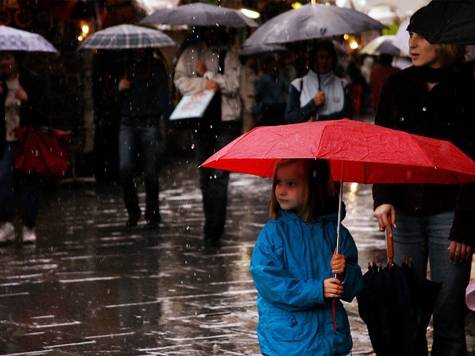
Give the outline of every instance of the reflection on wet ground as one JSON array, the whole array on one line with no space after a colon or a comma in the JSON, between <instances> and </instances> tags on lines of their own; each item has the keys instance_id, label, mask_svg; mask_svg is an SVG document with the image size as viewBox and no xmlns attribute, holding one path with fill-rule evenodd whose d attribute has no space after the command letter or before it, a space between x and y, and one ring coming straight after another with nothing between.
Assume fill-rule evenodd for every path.
<instances>
[{"instance_id":1,"label":"reflection on wet ground","mask_svg":"<svg viewBox=\"0 0 475 356\"><path fill-rule=\"evenodd\" d=\"M37 228L39 240L35 246L11 246L0 248L0 354L13 355L260 355L255 331L258 318L255 300L257 295L249 270L250 259L257 234L265 223L270 180L241 174L231 174L230 195L226 233L220 247L207 247L202 244L202 227L201 194L198 188L195 162L182 159L163 167L161 175L161 210L163 222L158 230L150 231L142 220L135 230L125 230L126 213L123 206L120 186L60 185L58 189L45 194ZM345 185L344 199L347 205L347 216L344 222L353 234L360 251L360 263L363 270L372 256L381 261L385 260L384 241L371 214L372 201L370 185ZM356 302L347 305L354 341L353 355L373 354L365 326L358 315ZM16 221L17 231L21 228Z\"/></svg>"}]
</instances>

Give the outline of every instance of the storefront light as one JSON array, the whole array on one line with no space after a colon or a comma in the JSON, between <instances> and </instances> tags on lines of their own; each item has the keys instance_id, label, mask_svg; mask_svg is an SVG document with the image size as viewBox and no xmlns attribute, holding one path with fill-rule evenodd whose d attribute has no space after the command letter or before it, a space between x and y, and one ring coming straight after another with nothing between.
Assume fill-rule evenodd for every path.
<instances>
[{"instance_id":1,"label":"storefront light","mask_svg":"<svg viewBox=\"0 0 475 356\"><path fill-rule=\"evenodd\" d=\"M241 8L241 10L240 11L246 16L252 19L258 19L260 17L260 13L256 11L249 9L245 8Z\"/></svg>"}]
</instances>

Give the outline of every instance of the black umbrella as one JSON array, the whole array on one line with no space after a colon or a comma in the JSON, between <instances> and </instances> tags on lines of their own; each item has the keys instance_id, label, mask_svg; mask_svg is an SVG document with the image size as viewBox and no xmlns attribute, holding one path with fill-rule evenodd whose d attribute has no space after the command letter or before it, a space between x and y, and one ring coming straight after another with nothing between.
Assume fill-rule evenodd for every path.
<instances>
[{"instance_id":1,"label":"black umbrella","mask_svg":"<svg viewBox=\"0 0 475 356\"><path fill-rule=\"evenodd\" d=\"M255 27L259 27L258 23L244 15L241 11L235 9L224 7L211 5L203 3L190 3L192 4L183 5L172 8L165 8L157 10L152 14L140 21L140 24L151 25L178 25L201 26L208 26Z\"/></svg>"},{"instance_id":2,"label":"black umbrella","mask_svg":"<svg viewBox=\"0 0 475 356\"><path fill-rule=\"evenodd\" d=\"M414 32L423 37L431 44L450 44L471 45L475 44L475 0L451 1L433 0L425 7L420 9L418 14L414 18L407 28L408 31Z\"/></svg>"},{"instance_id":3,"label":"black umbrella","mask_svg":"<svg viewBox=\"0 0 475 356\"><path fill-rule=\"evenodd\" d=\"M277 43L284 43L322 38L381 29L386 28L383 24L360 12L352 9L313 3L309 3L299 8L290 10L279 15L266 22L255 31L249 38L246 43L248 44Z\"/></svg>"},{"instance_id":4,"label":"black umbrella","mask_svg":"<svg viewBox=\"0 0 475 356\"><path fill-rule=\"evenodd\" d=\"M379 356L421 356L428 355L426 331L442 284L430 281L418 274L410 261L404 260L401 267L393 263L393 255L392 238L387 235L389 264L386 268L376 266L374 262L368 269L364 276L364 287L358 298L358 308L360 316L366 324L375 353Z\"/></svg>"}]
</instances>

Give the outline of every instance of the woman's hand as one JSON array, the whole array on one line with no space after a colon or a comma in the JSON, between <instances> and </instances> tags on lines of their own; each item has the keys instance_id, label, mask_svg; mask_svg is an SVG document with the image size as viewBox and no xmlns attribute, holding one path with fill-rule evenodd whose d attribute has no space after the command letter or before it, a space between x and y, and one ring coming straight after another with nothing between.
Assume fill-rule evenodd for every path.
<instances>
[{"instance_id":1,"label":"woman's hand","mask_svg":"<svg viewBox=\"0 0 475 356\"><path fill-rule=\"evenodd\" d=\"M392 227L396 227L396 215L395 210L393 205L389 204L382 204L376 208L373 215L377 218L379 225L380 232L381 231L387 230L391 237L393 233Z\"/></svg>"},{"instance_id":2,"label":"woman's hand","mask_svg":"<svg viewBox=\"0 0 475 356\"><path fill-rule=\"evenodd\" d=\"M327 298L341 298L344 292L344 288L341 281L337 278L330 278L323 281L323 289L324 297Z\"/></svg>"},{"instance_id":3,"label":"woman's hand","mask_svg":"<svg viewBox=\"0 0 475 356\"><path fill-rule=\"evenodd\" d=\"M325 102L325 93L322 91L321 91L314 96L314 101L317 106L323 105Z\"/></svg>"},{"instance_id":4,"label":"woman's hand","mask_svg":"<svg viewBox=\"0 0 475 356\"><path fill-rule=\"evenodd\" d=\"M341 254L334 254L331 260L331 265L332 273L337 275L339 280L343 280L345 272L346 264L345 256Z\"/></svg>"},{"instance_id":5,"label":"woman's hand","mask_svg":"<svg viewBox=\"0 0 475 356\"><path fill-rule=\"evenodd\" d=\"M208 80L206 83L206 89L211 91L215 92L219 90L219 85L218 83L211 80Z\"/></svg>"},{"instance_id":6,"label":"woman's hand","mask_svg":"<svg viewBox=\"0 0 475 356\"><path fill-rule=\"evenodd\" d=\"M197 61L195 68L196 73L200 76L202 77L206 73L207 69L206 65L201 61Z\"/></svg>"},{"instance_id":7,"label":"woman's hand","mask_svg":"<svg viewBox=\"0 0 475 356\"><path fill-rule=\"evenodd\" d=\"M454 263L454 264L459 262L460 263L472 257L472 247L459 242L451 241L449 248L449 260Z\"/></svg>"},{"instance_id":8,"label":"woman's hand","mask_svg":"<svg viewBox=\"0 0 475 356\"><path fill-rule=\"evenodd\" d=\"M23 101L28 101L28 95L21 85L16 91L15 93L15 97L20 100Z\"/></svg>"},{"instance_id":9,"label":"woman's hand","mask_svg":"<svg viewBox=\"0 0 475 356\"><path fill-rule=\"evenodd\" d=\"M131 88L131 83L128 79L124 78L119 81L119 91L123 91Z\"/></svg>"}]
</instances>

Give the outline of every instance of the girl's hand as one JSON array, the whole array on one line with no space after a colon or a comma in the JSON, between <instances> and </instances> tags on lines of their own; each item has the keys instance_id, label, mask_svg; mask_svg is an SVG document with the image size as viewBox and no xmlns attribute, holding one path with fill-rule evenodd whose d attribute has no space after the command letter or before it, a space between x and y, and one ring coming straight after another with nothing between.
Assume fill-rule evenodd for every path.
<instances>
[{"instance_id":1,"label":"girl's hand","mask_svg":"<svg viewBox=\"0 0 475 356\"><path fill-rule=\"evenodd\" d=\"M334 254L331 260L331 265L332 273L337 275L339 280L343 280L344 278L345 271L346 265L346 260L344 255L338 254Z\"/></svg>"},{"instance_id":2,"label":"girl's hand","mask_svg":"<svg viewBox=\"0 0 475 356\"><path fill-rule=\"evenodd\" d=\"M325 103L325 93L322 91L321 91L314 96L314 101L317 106L321 105Z\"/></svg>"},{"instance_id":3,"label":"girl's hand","mask_svg":"<svg viewBox=\"0 0 475 356\"><path fill-rule=\"evenodd\" d=\"M25 90L21 86L16 90L15 95L15 97L20 100L23 101L28 101L28 96Z\"/></svg>"},{"instance_id":4,"label":"girl's hand","mask_svg":"<svg viewBox=\"0 0 475 356\"><path fill-rule=\"evenodd\" d=\"M449 249L449 260L455 264L455 263L459 263L464 262L462 261L470 258L472 254L472 247L459 242L451 241Z\"/></svg>"},{"instance_id":5,"label":"girl's hand","mask_svg":"<svg viewBox=\"0 0 475 356\"><path fill-rule=\"evenodd\" d=\"M323 281L323 289L324 297L327 298L341 298L344 292L344 288L341 281L339 279L335 278L330 278Z\"/></svg>"}]
</instances>

